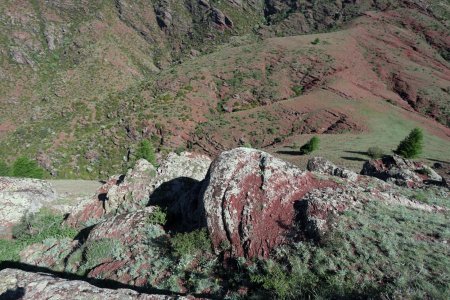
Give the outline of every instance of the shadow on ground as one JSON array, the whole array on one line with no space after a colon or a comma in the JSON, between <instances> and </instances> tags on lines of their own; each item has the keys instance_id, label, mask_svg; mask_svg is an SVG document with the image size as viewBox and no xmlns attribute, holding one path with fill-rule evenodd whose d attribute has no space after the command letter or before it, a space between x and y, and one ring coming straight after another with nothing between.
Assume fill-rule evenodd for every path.
<instances>
[{"instance_id":1,"label":"shadow on ground","mask_svg":"<svg viewBox=\"0 0 450 300\"><path fill-rule=\"evenodd\" d=\"M276 153L281 154L296 156L300 156L304 155L299 152L301 151L289 150L278 150L280 151L276 151Z\"/></svg>"},{"instance_id":2,"label":"shadow on ground","mask_svg":"<svg viewBox=\"0 0 450 300\"><path fill-rule=\"evenodd\" d=\"M342 156L341 158L346 160L353 161L360 161L364 162L368 160L363 158L358 157Z\"/></svg>"},{"instance_id":3,"label":"shadow on ground","mask_svg":"<svg viewBox=\"0 0 450 300\"><path fill-rule=\"evenodd\" d=\"M356 154L368 156L368 152L364 151L354 151L348 150L343 152L347 153Z\"/></svg>"}]
</instances>

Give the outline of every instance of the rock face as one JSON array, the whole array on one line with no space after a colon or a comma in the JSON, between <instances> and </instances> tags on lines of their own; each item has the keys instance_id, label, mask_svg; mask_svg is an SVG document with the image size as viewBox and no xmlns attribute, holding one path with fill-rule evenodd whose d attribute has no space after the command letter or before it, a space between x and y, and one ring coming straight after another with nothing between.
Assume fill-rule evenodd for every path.
<instances>
[{"instance_id":1,"label":"rock face","mask_svg":"<svg viewBox=\"0 0 450 300\"><path fill-rule=\"evenodd\" d=\"M147 207L144 209L129 213L117 215L96 225L90 230L85 238L73 241L66 239L49 239L40 244L34 244L26 248L20 253L21 261L28 264L50 268L54 270L87 275L86 276L92 278L101 278L113 280L126 284L138 286L146 286L149 282L153 285L157 284L157 278L162 279L161 272L170 266L170 261L166 264L161 264L161 258L167 251L157 241L164 241L166 233L162 226L148 221L156 207ZM92 254L96 248L102 249L102 256L94 259ZM83 257L89 258L86 261Z\"/></svg>"},{"instance_id":2,"label":"rock face","mask_svg":"<svg viewBox=\"0 0 450 300\"><path fill-rule=\"evenodd\" d=\"M388 182L391 182L400 186L415 187L420 187L427 183L434 183L440 185L446 185L441 176L425 164L408 160L396 155L391 156L384 156L383 158L366 162L363 166L361 173L363 175L372 176Z\"/></svg>"},{"instance_id":3,"label":"rock face","mask_svg":"<svg viewBox=\"0 0 450 300\"><path fill-rule=\"evenodd\" d=\"M93 199L81 205L69 216L68 224L74 226L85 224L96 223L105 216L111 216L117 214L134 211L145 207L150 204L159 204L164 206L168 206L205 177L207 171L211 161L207 156L184 152L179 155L173 153L169 154L165 161L156 170L150 163L145 160L139 160L136 164L134 168L129 170L126 175L122 176L117 175L111 178L99 191Z\"/></svg>"},{"instance_id":4,"label":"rock face","mask_svg":"<svg viewBox=\"0 0 450 300\"><path fill-rule=\"evenodd\" d=\"M5 269L0 272L0 299L21 299L25 300L54 299L109 299L126 300L124 299L155 300L184 299L195 299L184 297L176 297L161 295L142 294L129 289L118 289L116 290L104 288L100 288L84 281L76 280L69 280L58 278L51 274L26 272L21 270L11 269Z\"/></svg>"},{"instance_id":5,"label":"rock face","mask_svg":"<svg viewBox=\"0 0 450 300\"><path fill-rule=\"evenodd\" d=\"M336 186L334 182L315 178L313 174L299 169L264 152L246 148L238 148L223 153L212 163L201 193L201 203L200 207L204 208L205 219L216 253L229 248L233 257L244 256L248 258L257 257L267 257L271 249L284 242L290 233L295 215L294 205L313 189Z\"/></svg>"},{"instance_id":6,"label":"rock face","mask_svg":"<svg viewBox=\"0 0 450 300\"><path fill-rule=\"evenodd\" d=\"M56 200L57 195L48 182L42 180L30 179L23 179L4 177L0 177L0 238L5 237L10 237L11 233L11 228L13 225L18 223L25 214L38 212L41 208Z\"/></svg>"},{"instance_id":7,"label":"rock face","mask_svg":"<svg viewBox=\"0 0 450 300\"><path fill-rule=\"evenodd\" d=\"M310 171L336 176L343 178L346 178L352 181L356 181L358 178L358 174L350 170L345 169L337 166L325 159L321 157L314 157L308 161L307 165L307 169Z\"/></svg>"}]
</instances>

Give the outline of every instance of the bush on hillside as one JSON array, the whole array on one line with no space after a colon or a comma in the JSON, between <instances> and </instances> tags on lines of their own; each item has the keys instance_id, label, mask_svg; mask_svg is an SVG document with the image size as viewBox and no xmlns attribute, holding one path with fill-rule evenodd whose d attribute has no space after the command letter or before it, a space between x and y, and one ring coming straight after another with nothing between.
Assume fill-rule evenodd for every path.
<instances>
[{"instance_id":1,"label":"bush on hillside","mask_svg":"<svg viewBox=\"0 0 450 300\"><path fill-rule=\"evenodd\" d=\"M45 209L41 209L38 213L27 215L22 219L20 223L14 226L12 232L15 239L25 242L28 244L41 242L49 237L58 238L66 238L64 237L74 238L78 234L76 230L67 226L62 224L64 220L64 216L55 214L49 210Z\"/></svg>"},{"instance_id":2,"label":"bush on hillside","mask_svg":"<svg viewBox=\"0 0 450 300\"><path fill-rule=\"evenodd\" d=\"M419 128L414 128L404 140L400 142L395 152L399 155L403 156L405 158L415 158L421 154L422 153L423 143L423 131Z\"/></svg>"},{"instance_id":3,"label":"bush on hillside","mask_svg":"<svg viewBox=\"0 0 450 300\"><path fill-rule=\"evenodd\" d=\"M11 174L11 170L9 166L3 161L0 161L0 176L10 176Z\"/></svg>"},{"instance_id":4,"label":"bush on hillside","mask_svg":"<svg viewBox=\"0 0 450 300\"><path fill-rule=\"evenodd\" d=\"M158 224L163 226L166 224L167 220L167 210L160 207L156 207L155 209L150 215L148 219L148 222L151 224Z\"/></svg>"},{"instance_id":5,"label":"bush on hillside","mask_svg":"<svg viewBox=\"0 0 450 300\"><path fill-rule=\"evenodd\" d=\"M153 165L156 166L157 162L156 161L156 157L154 148L152 144L149 140L142 140L139 144L136 153L136 159L145 159Z\"/></svg>"},{"instance_id":6,"label":"bush on hillside","mask_svg":"<svg viewBox=\"0 0 450 300\"><path fill-rule=\"evenodd\" d=\"M14 163L12 169L12 176L17 177L24 177L42 179L44 176L44 170L40 167L38 165L36 161L28 159L29 158L23 157L19 157Z\"/></svg>"},{"instance_id":7,"label":"bush on hillside","mask_svg":"<svg viewBox=\"0 0 450 300\"><path fill-rule=\"evenodd\" d=\"M318 149L319 147L319 141L320 141L318 137L315 136L312 138L305 144L301 147L300 148L300 153L303 154L309 154Z\"/></svg>"},{"instance_id":8,"label":"bush on hillside","mask_svg":"<svg viewBox=\"0 0 450 300\"><path fill-rule=\"evenodd\" d=\"M368 156L372 158L372 159L376 159L380 158L384 155L383 151L380 147L374 146L376 147L370 147L367 152Z\"/></svg>"},{"instance_id":9,"label":"bush on hillside","mask_svg":"<svg viewBox=\"0 0 450 300\"><path fill-rule=\"evenodd\" d=\"M171 241L171 245L173 249L175 254L180 257L187 255L191 255L196 253L200 251L205 252L211 250L211 241L208 236L206 229L201 229L186 233L179 233L172 237Z\"/></svg>"}]
</instances>

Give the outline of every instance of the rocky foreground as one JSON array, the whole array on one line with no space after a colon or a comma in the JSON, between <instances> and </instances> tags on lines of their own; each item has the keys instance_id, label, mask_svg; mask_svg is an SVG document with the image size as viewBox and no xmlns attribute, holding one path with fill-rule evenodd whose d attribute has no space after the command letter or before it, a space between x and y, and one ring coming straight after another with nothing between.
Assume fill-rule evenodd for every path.
<instances>
[{"instance_id":1,"label":"rocky foreground","mask_svg":"<svg viewBox=\"0 0 450 300\"><path fill-rule=\"evenodd\" d=\"M448 183L428 166L394 156L367 162L360 174L341 168L322 158L314 158L309 161L307 170L302 170L265 152L247 148L238 148L223 153L213 162L206 156L187 153L171 154L157 169L145 160L138 161L133 169L124 175L113 176L101 187L93 198L80 201L61 226L75 229L79 233L74 237L53 237L26 246L19 253L21 266L36 266L62 274L77 274L80 278L109 280L133 288L158 289L160 293L217 297L237 295L252 295L252 286L244 281L232 281L229 272L233 272L237 261L252 269L252 262L276 259L276 252L290 245L310 245L318 249L329 241L329 237L348 215L356 211L362 212L375 203L381 207L396 207L421 214L435 214L447 218L448 207L411 196L428 189L448 200ZM122 289L114 291L91 285L87 282L62 279L43 273L36 274L14 269L6 269L0 272L0 292L3 297L18 295L24 299L44 299L56 295L62 298L75 296L114 299L172 299L159 295L155 296ZM55 197L44 181L40 181L0 178L0 196L3 232L9 232L27 214L35 212ZM189 246L203 239L207 240L200 251L191 251ZM448 250L447 236L432 239ZM255 284L264 280L250 275L250 281ZM194 240L180 246L191 234ZM277 289L276 297L284 297Z\"/></svg>"}]
</instances>

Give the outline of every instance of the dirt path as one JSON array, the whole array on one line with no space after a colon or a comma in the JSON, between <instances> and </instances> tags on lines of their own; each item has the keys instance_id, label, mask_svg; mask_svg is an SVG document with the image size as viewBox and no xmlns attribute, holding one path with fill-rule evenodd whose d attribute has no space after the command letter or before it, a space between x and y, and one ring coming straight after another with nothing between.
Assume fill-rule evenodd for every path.
<instances>
[{"instance_id":1,"label":"dirt path","mask_svg":"<svg viewBox=\"0 0 450 300\"><path fill-rule=\"evenodd\" d=\"M97 189L102 185L99 181L77 180L48 180L52 185L57 193L62 196L68 197L69 196L73 197L90 196L94 195Z\"/></svg>"}]
</instances>

